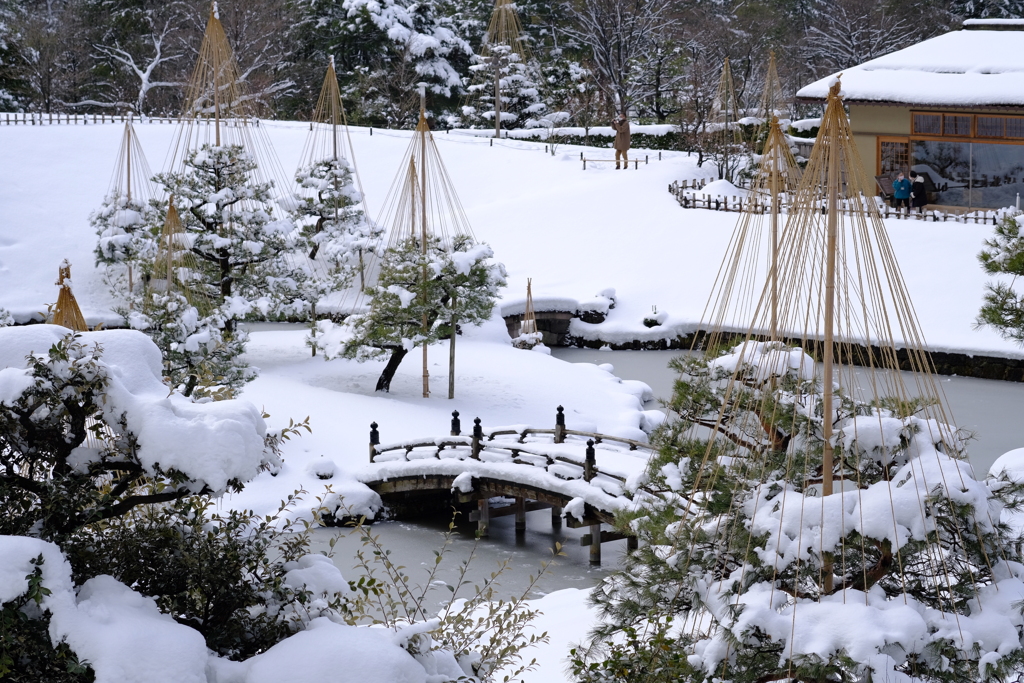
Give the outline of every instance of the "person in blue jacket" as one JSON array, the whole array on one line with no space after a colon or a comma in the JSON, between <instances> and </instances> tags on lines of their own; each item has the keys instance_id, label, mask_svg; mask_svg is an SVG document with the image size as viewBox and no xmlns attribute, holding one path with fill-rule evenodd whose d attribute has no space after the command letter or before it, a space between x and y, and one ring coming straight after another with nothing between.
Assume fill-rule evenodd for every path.
<instances>
[{"instance_id":1,"label":"person in blue jacket","mask_svg":"<svg viewBox=\"0 0 1024 683\"><path fill-rule=\"evenodd\" d=\"M909 214L910 206L911 184L909 180L905 178L904 174L901 171L893 183L893 206L897 211L902 206L906 207Z\"/></svg>"}]
</instances>

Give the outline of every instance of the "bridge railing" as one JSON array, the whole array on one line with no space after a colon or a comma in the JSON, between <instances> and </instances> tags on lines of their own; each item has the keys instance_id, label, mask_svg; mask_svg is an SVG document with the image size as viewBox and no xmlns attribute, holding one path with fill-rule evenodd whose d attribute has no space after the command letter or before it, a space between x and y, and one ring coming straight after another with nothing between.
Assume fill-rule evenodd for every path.
<instances>
[{"instance_id":1,"label":"bridge railing","mask_svg":"<svg viewBox=\"0 0 1024 683\"><path fill-rule=\"evenodd\" d=\"M472 436L462 436L458 410L453 412L451 434L447 437L415 439L398 443L381 445L377 422L371 424L369 451L371 463L414 460L432 458L458 457L457 450L469 449L468 457L475 460L486 460L486 454L506 453L511 457L495 461L540 467L565 480L582 479L590 483L599 476L617 481L615 495L631 495L625 490L626 476L598 470L595 446L605 441L627 445L630 451L642 450L655 451L652 445L632 439L590 432L565 429L564 407L558 405L555 429L538 428L483 430L480 418L475 418ZM554 445L565 444L567 435L587 438L584 457L580 458L565 452L552 452L552 446L544 443L529 443L525 441L530 435L551 435ZM569 465L578 469L578 474L567 472L558 465ZM511 442L497 437L513 436L517 439Z\"/></svg>"}]
</instances>

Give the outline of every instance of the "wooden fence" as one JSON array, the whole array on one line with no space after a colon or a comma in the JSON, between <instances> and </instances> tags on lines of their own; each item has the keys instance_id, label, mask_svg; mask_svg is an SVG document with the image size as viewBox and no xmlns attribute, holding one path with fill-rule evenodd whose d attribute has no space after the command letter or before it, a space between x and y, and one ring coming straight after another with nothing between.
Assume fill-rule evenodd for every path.
<instances>
[{"instance_id":1,"label":"wooden fence","mask_svg":"<svg viewBox=\"0 0 1024 683\"><path fill-rule=\"evenodd\" d=\"M691 209L702 209L718 211L768 213L772 205L760 197L748 198L736 196L706 195L690 194L701 189L709 182L702 179L688 181L678 181L670 184L668 190L674 196L681 207ZM882 204L877 207L880 214L884 219L897 219L939 222L953 222L996 225L1003 217L1020 213L1015 211L998 210L952 211L926 209L920 213L913 211L896 211L887 204ZM850 201L846 200L840 207L840 212L846 215L866 215L867 209L862 202ZM791 202L784 201L780 213L788 214L792 207ZM826 208L822 203L821 211L825 214Z\"/></svg>"},{"instance_id":2,"label":"wooden fence","mask_svg":"<svg viewBox=\"0 0 1024 683\"><path fill-rule=\"evenodd\" d=\"M133 123L172 124L179 122L179 118L151 116L141 117L122 114L79 114L57 113L0 113L0 124L5 125L95 125L117 123L125 123L130 117ZM225 125L250 125L259 126L259 119L241 120L227 119Z\"/></svg>"}]
</instances>

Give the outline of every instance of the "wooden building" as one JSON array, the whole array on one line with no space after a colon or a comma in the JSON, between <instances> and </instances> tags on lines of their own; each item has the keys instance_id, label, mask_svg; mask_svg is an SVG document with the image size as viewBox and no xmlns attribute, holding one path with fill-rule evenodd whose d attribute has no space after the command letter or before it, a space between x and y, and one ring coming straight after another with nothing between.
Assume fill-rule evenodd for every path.
<instances>
[{"instance_id":1,"label":"wooden building","mask_svg":"<svg viewBox=\"0 0 1024 683\"><path fill-rule=\"evenodd\" d=\"M969 208L997 208L1015 205L1024 190L1024 20L1019 19L967 20L962 30L950 32L848 69L840 76L857 148L868 173L876 177L878 189L884 193L898 171L924 174L931 204ZM806 103L823 102L837 73L800 89L796 101Z\"/></svg>"}]
</instances>

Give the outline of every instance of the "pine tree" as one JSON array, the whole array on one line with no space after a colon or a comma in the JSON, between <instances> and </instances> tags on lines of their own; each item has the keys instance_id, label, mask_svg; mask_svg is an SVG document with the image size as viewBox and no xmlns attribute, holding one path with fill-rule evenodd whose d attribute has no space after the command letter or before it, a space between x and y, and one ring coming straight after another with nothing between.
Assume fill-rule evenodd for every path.
<instances>
[{"instance_id":1,"label":"pine tree","mask_svg":"<svg viewBox=\"0 0 1024 683\"><path fill-rule=\"evenodd\" d=\"M362 196L354 185L352 169L345 158L319 160L298 170L294 179L304 193L295 195L291 209L292 217L312 246L309 253L309 259L317 259L327 265L325 269L312 273L309 278L307 299L313 303L327 293L347 288L358 278L360 289L364 286L366 260L376 254L382 231L371 223L357 206L362 200Z\"/></svg>"},{"instance_id":2,"label":"pine tree","mask_svg":"<svg viewBox=\"0 0 1024 683\"><path fill-rule=\"evenodd\" d=\"M1019 632L1024 620L1015 604L1024 588L1020 534L1000 521L1000 511L1024 505L1024 487L1005 478L976 481L961 449L962 439L945 425L914 417L922 402L891 399L870 403L837 392L836 430L840 485L859 494L822 497L822 394L812 357L780 343L747 342L721 354L676 359L671 366L680 373L669 406L678 418L661 427L655 437L659 452L649 465L640 506L618 522L644 543L593 593L604 618L588 647L574 650L574 673L579 681L900 681L1001 681L1024 665ZM724 435L711 447L693 432L696 425ZM763 459L750 457L752 445L770 443ZM1006 638L979 635L997 628ZM738 382L728 382L738 366ZM756 402L738 394L758 394Z\"/></svg>"},{"instance_id":3,"label":"pine tree","mask_svg":"<svg viewBox=\"0 0 1024 683\"><path fill-rule=\"evenodd\" d=\"M307 313L310 303L301 297L300 285L306 274L295 267L295 260L306 253L307 243L289 219L276 217L271 202L272 184L253 181L256 163L242 147L235 145L219 146L205 145L186 154L184 171L158 174L155 178L173 198L179 210L185 236L200 265L198 288L221 308L226 335L234 334L238 320L255 311L265 316L297 316Z\"/></svg>"},{"instance_id":4,"label":"pine tree","mask_svg":"<svg viewBox=\"0 0 1024 683\"><path fill-rule=\"evenodd\" d=\"M108 266L126 266L141 269L144 264L153 260L157 253L157 235L158 210L154 205L142 199L131 198L127 195L118 191L105 198L99 208L88 218L99 239L95 249L96 263ZM121 267L109 268L108 279L117 279L121 274Z\"/></svg>"},{"instance_id":5,"label":"pine tree","mask_svg":"<svg viewBox=\"0 0 1024 683\"><path fill-rule=\"evenodd\" d=\"M1003 337L1024 345L1024 295L1015 288L1017 278L1024 275L1024 236L1020 231L1020 224L1016 218L1007 217L996 227L995 236L984 243L986 247L978 256L985 271L990 274L1008 276L1010 280L994 281L987 284L984 302L977 319L977 326L990 326L998 330Z\"/></svg>"},{"instance_id":6,"label":"pine tree","mask_svg":"<svg viewBox=\"0 0 1024 683\"><path fill-rule=\"evenodd\" d=\"M389 391L392 379L405 356L419 344L430 344L450 336L452 323L463 326L480 324L489 318L500 287L504 285L504 266L490 261L493 253L488 245L475 243L467 237L460 237L449 250L436 238L429 238L425 254L418 239L407 239L388 249L382 260L376 284L368 289L370 303L369 312L350 315L340 326L324 320L319 322L316 342L326 359L341 357L363 361L387 357L388 361L376 385L376 391Z\"/></svg>"},{"instance_id":7,"label":"pine tree","mask_svg":"<svg viewBox=\"0 0 1024 683\"><path fill-rule=\"evenodd\" d=\"M241 357L248 341L248 333L238 330L229 335L224 332L226 321L221 308L204 305L205 314L181 292L155 291L151 289L130 298L132 306L122 306L115 310L126 320L129 327L146 333L162 352L164 381L185 395L198 399L211 397L221 399L233 397L235 392L258 375L258 370L245 363Z\"/></svg>"}]
</instances>

